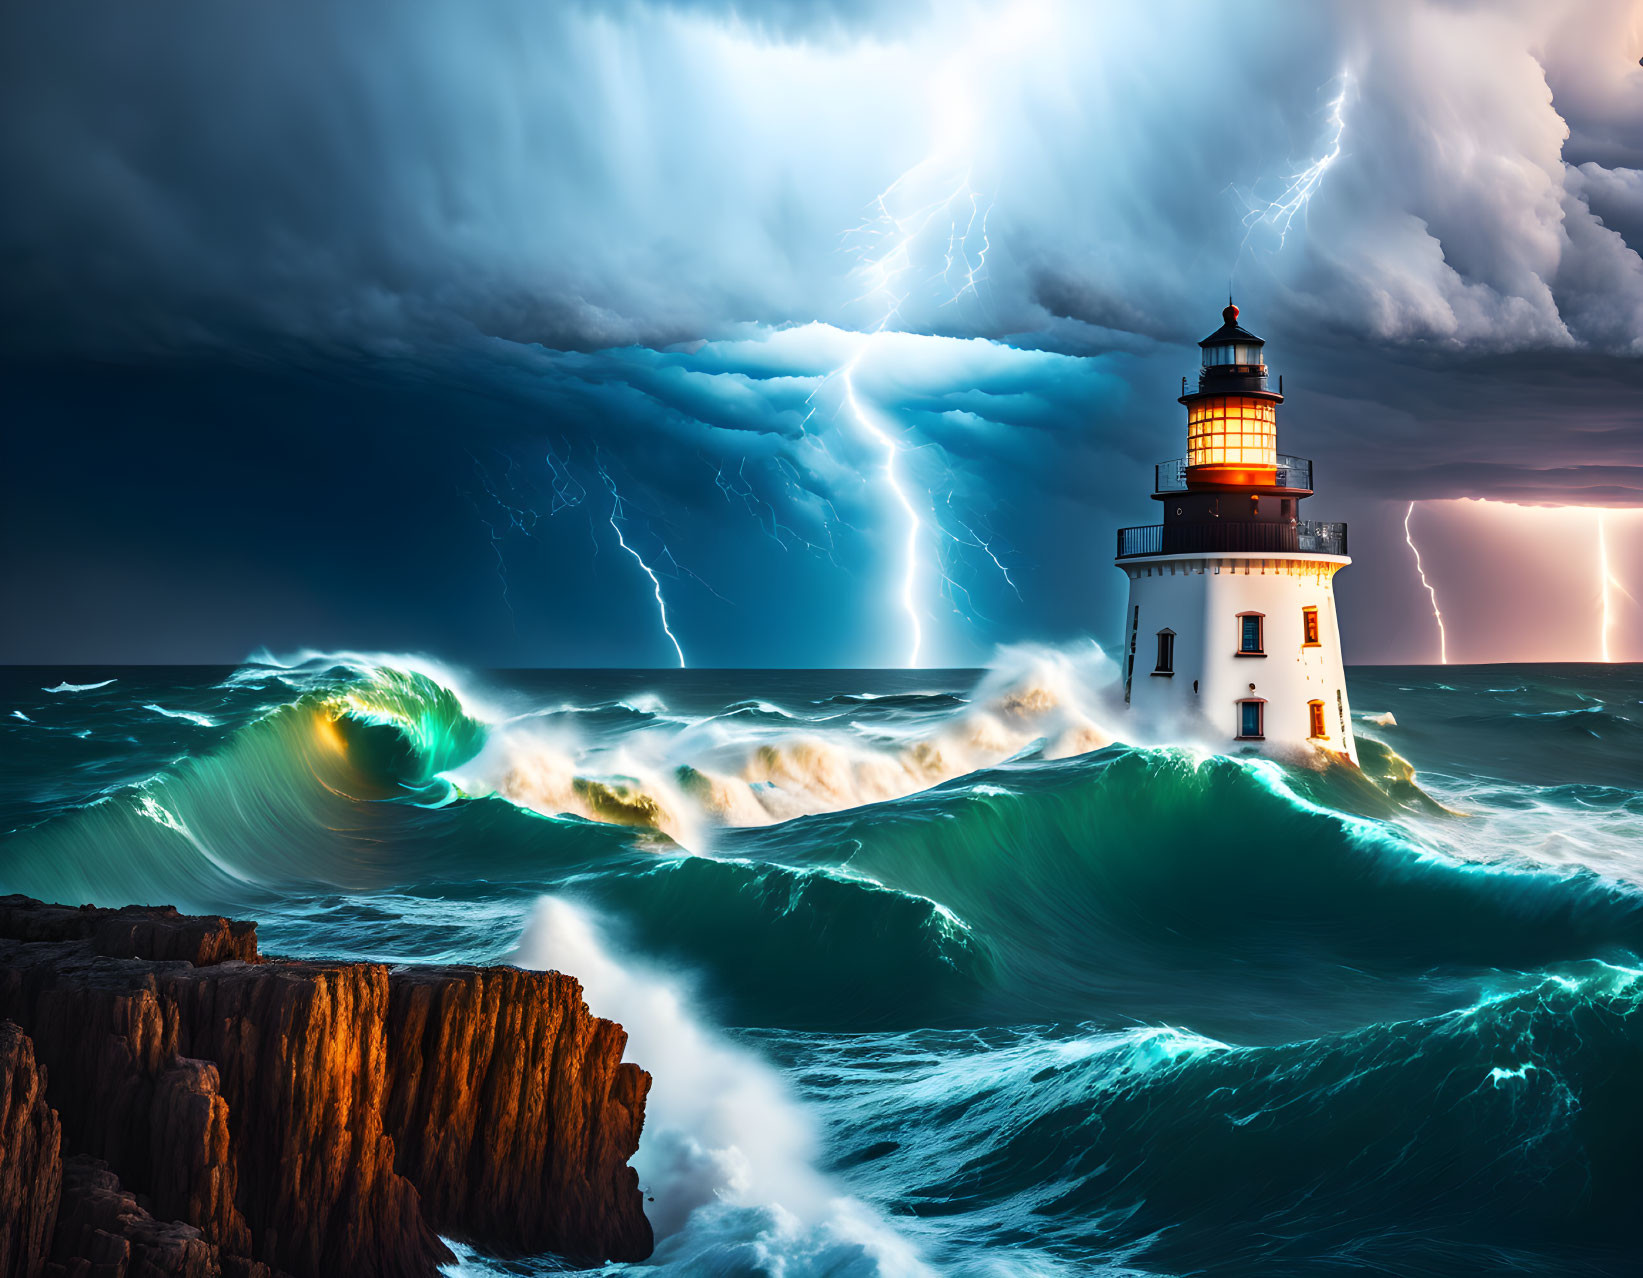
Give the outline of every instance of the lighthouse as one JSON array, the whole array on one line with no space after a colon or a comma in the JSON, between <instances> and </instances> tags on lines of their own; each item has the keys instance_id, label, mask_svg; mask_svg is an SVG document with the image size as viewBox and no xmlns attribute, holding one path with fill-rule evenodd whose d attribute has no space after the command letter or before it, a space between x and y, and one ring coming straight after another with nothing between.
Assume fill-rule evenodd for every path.
<instances>
[{"instance_id":1,"label":"lighthouse","mask_svg":"<svg viewBox=\"0 0 1643 1278\"><path fill-rule=\"evenodd\" d=\"M1284 395L1270 386L1263 340L1238 324L1239 309L1229 301L1222 326L1199 343L1202 354L1196 390L1181 382L1187 421L1187 455L1156 466L1153 498L1162 505L1162 523L1118 530L1116 564L1130 578L1122 668L1125 703L1145 724L1188 731L1230 750L1293 755L1300 751L1325 751L1356 762L1333 593L1333 578L1348 563L1346 525L1301 519L1300 502L1313 495L1311 461L1277 453L1276 417Z\"/></svg>"}]
</instances>

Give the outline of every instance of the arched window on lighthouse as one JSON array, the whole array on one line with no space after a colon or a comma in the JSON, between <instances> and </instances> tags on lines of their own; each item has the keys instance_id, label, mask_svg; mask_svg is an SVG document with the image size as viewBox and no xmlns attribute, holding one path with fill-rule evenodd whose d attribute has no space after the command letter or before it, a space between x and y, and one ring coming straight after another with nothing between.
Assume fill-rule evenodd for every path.
<instances>
[{"instance_id":1,"label":"arched window on lighthouse","mask_svg":"<svg viewBox=\"0 0 1643 1278\"><path fill-rule=\"evenodd\" d=\"M1175 632L1167 628L1156 633L1157 647L1155 670L1151 673L1157 675L1172 675L1175 638Z\"/></svg>"},{"instance_id":2,"label":"arched window on lighthouse","mask_svg":"<svg viewBox=\"0 0 1643 1278\"><path fill-rule=\"evenodd\" d=\"M1245 612L1238 614L1239 627L1237 656L1264 656L1264 614L1257 612Z\"/></svg>"}]
</instances>

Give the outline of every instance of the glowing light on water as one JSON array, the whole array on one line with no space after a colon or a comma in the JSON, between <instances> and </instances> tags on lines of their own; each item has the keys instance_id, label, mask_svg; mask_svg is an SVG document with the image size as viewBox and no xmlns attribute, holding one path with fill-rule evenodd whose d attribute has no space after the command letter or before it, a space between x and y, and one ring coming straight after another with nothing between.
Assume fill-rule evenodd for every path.
<instances>
[{"instance_id":1,"label":"glowing light on water","mask_svg":"<svg viewBox=\"0 0 1643 1278\"><path fill-rule=\"evenodd\" d=\"M1412 500L1409 504L1404 523L1406 541L1414 555L1416 567L1422 584L1429 596L1440 639L1440 663L1447 665L1446 632L1435 589L1425 574L1420 552L1413 539L1410 524L1415 504Z\"/></svg>"}]
</instances>

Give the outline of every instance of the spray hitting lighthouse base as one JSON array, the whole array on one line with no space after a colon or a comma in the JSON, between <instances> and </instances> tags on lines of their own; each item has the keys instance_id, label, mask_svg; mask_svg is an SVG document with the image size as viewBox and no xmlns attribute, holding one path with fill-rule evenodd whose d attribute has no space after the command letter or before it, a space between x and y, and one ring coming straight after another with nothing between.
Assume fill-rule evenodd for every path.
<instances>
[{"instance_id":1,"label":"spray hitting lighthouse base","mask_svg":"<svg viewBox=\"0 0 1643 1278\"><path fill-rule=\"evenodd\" d=\"M1346 525L1303 520L1299 504L1313 494L1311 461L1277 453L1276 411L1284 396L1269 388L1263 341L1237 324L1238 308L1228 303L1222 327L1202 341L1198 388L1179 397L1188 415L1187 456L1156 466L1153 498L1162 504L1163 523L1118 531L1116 564L1130 579L1122 664L1126 705L1145 723L1189 728L1226 749L1286 754L1319 749L1357 762L1334 602L1333 575L1348 564Z\"/></svg>"}]
</instances>

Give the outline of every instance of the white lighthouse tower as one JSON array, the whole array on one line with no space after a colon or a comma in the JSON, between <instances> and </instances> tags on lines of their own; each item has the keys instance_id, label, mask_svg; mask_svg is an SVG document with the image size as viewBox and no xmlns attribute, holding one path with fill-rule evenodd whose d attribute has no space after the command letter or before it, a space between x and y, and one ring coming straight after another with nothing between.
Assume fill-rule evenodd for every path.
<instances>
[{"instance_id":1,"label":"white lighthouse tower","mask_svg":"<svg viewBox=\"0 0 1643 1278\"><path fill-rule=\"evenodd\" d=\"M1270 754L1322 749L1356 762L1332 586L1335 573L1348 564L1346 525L1301 520L1298 505L1313 493L1311 461L1276 453L1276 411L1284 396L1269 388L1263 340L1238 325L1239 309L1228 301L1223 326L1204 340L1197 389L1179 397L1187 412L1187 456L1156 466L1154 499L1163 504L1163 523L1118 530L1116 562L1130 580L1123 665L1126 703L1144 722L1161 727L1184 726L1230 750L1251 749Z\"/></svg>"}]
</instances>

